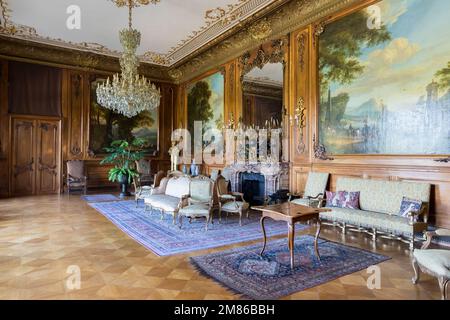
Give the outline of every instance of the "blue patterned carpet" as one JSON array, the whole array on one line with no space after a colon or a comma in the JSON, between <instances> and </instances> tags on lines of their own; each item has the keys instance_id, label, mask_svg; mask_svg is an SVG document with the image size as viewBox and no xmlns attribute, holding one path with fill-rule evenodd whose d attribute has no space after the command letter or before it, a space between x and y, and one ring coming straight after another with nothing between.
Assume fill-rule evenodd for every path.
<instances>
[{"instance_id":1,"label":"blue patterned carpet","mask_svg":"<svg viewBox=\"0 0 450 320\"><path fill-rule=\"evenodd\" d=\"M205 219L200 219L189 224L185 218L182 229L172 224L172 216L166 215L165 220L160 220L160 215L158 211L145 211L142 204L136 209L134 201L120 201L118 202L107 202L89 203L89 205L101 213L125 233L148 249L161 256L170 255L223 246L262 238L259 222L260 215L251 214L249 220L243 218L243 227L239 226L237 215L231 216L226 223L224 218L220 225L216 216L214 224L209 225L208 231L204 231ZM268 236L272 236L287 233L287 223L271 221L267 218L265 225ZM297 223L296 229L300 230L307 227Z\"/></svg>"},{"instance_id":2,"label":"blue patterned carpet","mask_svg":"<svg viewBox=\"0 0 450 320\"><path fill-rule=\"evenodd\" d=\"M88 202L96 202L113 201L117 201L121 199L116 196L111 194L96 194L94 195L83 195L82 194L81 199Z\"/></svg>"},{"instance_id":3,"label":"blue patterned carpet","mask_svg":"<svg viewBox=\"0 0 450 320\"><path fill-rule=\"evenodd\" d=\"M294 271L290 267L290 257L286 239L269 241L263 257L258 256L262 245L253 245L201 256L191 257L191 262L202 274L215 280L234 292L242 295L247 298L260 300L275 299L322 284L335 279L362 270L391 258L364 250L347 246L333 242L320 239L319 246L321 262L315 257L313 245L314 238L308 235L295 238L295 258Z\"/></svg>"}]
</instances>

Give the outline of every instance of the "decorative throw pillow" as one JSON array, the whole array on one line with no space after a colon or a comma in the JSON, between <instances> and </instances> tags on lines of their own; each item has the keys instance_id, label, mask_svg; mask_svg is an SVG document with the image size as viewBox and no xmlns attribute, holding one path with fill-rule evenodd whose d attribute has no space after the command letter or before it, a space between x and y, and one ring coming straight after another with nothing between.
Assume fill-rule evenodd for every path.
<instances>
[{"instance_id":1,"label":"decorative throw pillow","mask_svg":"<svg viewBox=\"0 0 450 320\"><path fill-rule=\"evenodd\" d=\"M337 192L326 191L326 206L329 207L339 207L339 201Z\"/></svg>"},{"instance_id":2,"label":"decorative throw pillow","mask_svg":"<svg viewBox=\"0 0 450 320\"><path fill-rule=\"evenodd\" d=\"M408 198L407 197L403 197L398 215L400 216L407 217L410 212L420 212L422 205L422 201Z\"/></svg>"},{"instance_id":3,"label":"decorative throw pillow","mask_svg":"<svg viewBox=\"0 0 450 320\"><path fill-rule=\"evenodd\" d=\"M356 209L360 209L359 203L360 193L361 192L352 192L342 191L338 193L340 194L341 207L343 208Z\"/></svg>"},{"instance_id":4,"label":"decorative throw pillow","mask_svg":"<svg viewBox=\"0 0 450 320\"><path fill-rule=\"evenodd\" d=\"M334 192L326 191L326 200L327 198L326 206L329 207L334 207L354 209L360 209L359 204L359 200L360 192L354 192L340 191Z\"/></svg>"}]
</instances>

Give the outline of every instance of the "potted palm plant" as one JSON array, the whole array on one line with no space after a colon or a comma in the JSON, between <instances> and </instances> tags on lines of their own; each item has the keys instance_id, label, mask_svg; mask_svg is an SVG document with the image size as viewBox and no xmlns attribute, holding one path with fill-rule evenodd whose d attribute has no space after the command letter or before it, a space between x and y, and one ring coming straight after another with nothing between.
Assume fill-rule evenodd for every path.
<instances>
[{"instance_id":1,"label":"potted palm plant","mask_svg":"<svg viewBox=\"0 0 450 320\"><path fill-rule=\"evenodd\" d=\"M120 183L121 187L121 192L120 197L130 196L128 189L129 184L131 184L133 178L138 175L138 174L134 166L135 161L142 159L144 156L144 147L146 143L146 140L140 138L136 138L131 143L125 140L117 140L112 142L110 146L104 149L108 154L99 164L113 164L114 168L110 169L108 173L108 179L113 182L116 181Z\"/></svg>"}]
</instances>

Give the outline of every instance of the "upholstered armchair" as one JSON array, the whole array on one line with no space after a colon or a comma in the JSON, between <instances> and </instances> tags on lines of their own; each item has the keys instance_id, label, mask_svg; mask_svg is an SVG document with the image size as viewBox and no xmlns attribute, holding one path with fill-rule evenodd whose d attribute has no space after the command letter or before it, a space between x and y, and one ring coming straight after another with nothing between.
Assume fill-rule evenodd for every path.
<instances>
[{"instance_id":1,"label":"upholstered armchair","mask_svg":"<svg viewBox=\"0 0 450 320\"><path fill-rule=\"evenodd\" d=\"M212 213L213 205L213 191L214 181L207 177L201 176L192 179L190 183L190 193L187 205L178 211L180 228L182 227L183 216L189 218L189 223L193 219L204 217L206 220L205 230L207 231L209 222L212 222L213 217Z\"/></svg>"},{"instance_id":2,"label":"upholstered armchair","mask_svg":"<svg viewBox=\"0 0 450 320\"><path fill-rule=\"evenodd\" d=\"M415 275L412 281L414 284L418 283L420 276L420 271L421 271L437 278L440 288L442 300L446 300L448 296L448 285L450 281L450 250L428 249L431 243L433 236L450 236L450 230L439 229L435 231L425 233L426 237L426 241L420 250L414 250L412 259L412 263Z\"/></svg>"},{"instance_id":3,"label":"upholstered armchair","mask_svg":"<svg viewBox=\"0 0 450 320\"><path fill-rule=\"evenodd\" d=\"M219 175L219 170L217 169L212 169L211 171L210 178L214 181L216 181Z\"/></svg>"},{"instance_id":4,"label":"upholstered armchair","mask_svg":"<svg viewBox=\"0 0 450 320\"><path fill-rule=\"evenodd\" d=\"M329 173L309 172L304 192L303 194L300 194L300 198L292 200L292 195L290 195L289 201L301 205L313 207L321 207L324 200L324 196L329 176Z\"/></svg>"},{"instance_id":5,"label":"upholstered armchair","mask_svg":"<svg viewBox=\"0 0 450 320\"><path fill-rule=\"evenodd\" d=\"M140 184L143 185L151 185L153 182L153 177L151 174L151 160L141 159L137 161L135 161L136 167L136 169L139 175Z\"/></svg>"},{"instance_id":6,"label":"upholstered armchair","mask_svg":"<svg viewBox=\"0 0 450 320\"><path fill-rule=\"evenodd\" d=\"M135 193L136 208L138 205L139 200L143 200L147 197L150 196L155 188L159 187L161 181L165 176L165 175L164 171L159 171L155 176L153 180L154 182L152 186L142 185L141 183L140 176L138 176L133 179L133 183L135 191Z\"/></svg>"},{"instance_id":7,"label":"upholstered armchair","mask_svg":"<svg viewBox=\"0 0 450 320\"><path fill-rule=\"evenodd\" d=\"M242 216L245 212L248 218L249 216L249 204L245 200L242 193L238 192L230 192L228 188L229 183L223 176L219 176L216 181L216 187L217 193L219 212L219 222L221 222L221 217L222 211L227 213L226 214L227 219L229 213L239 213L239 223L242 227Z\"/></svg>"},{"instance_id":8,"label":"upholstered armchair","mask_svg":"<svg viewBox=\"0 0 450 320\"><path fill-rule=\"evenodd\" d=\"M71 190L83 191L85 195L87 191L87 177L85 174L85 162L82 160L68 160L66 163L67 174L66 175L66 181L67 191L69 195Z\"/></svg>"}]
</instances>

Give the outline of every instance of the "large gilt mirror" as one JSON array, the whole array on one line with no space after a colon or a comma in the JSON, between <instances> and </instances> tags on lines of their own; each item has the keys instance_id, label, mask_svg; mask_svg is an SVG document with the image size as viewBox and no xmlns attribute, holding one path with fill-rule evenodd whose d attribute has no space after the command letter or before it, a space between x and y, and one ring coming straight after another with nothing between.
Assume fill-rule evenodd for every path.
<instances>
[{"instance_id":1,"label":"large gilt mirror","mask_svg":"<svg viewBox=\"0 0 450 320\"><path fill-rule=\"evenodd\" d=\"M242 121L245 126L266 127L270 123L272 127L281 127L283 119L284 109L283 93L285 61L284 56L286 41L281 39L272 41L260 46L257 50L247 53L241 58L242 68L242 75L241 79L242 89Z\"/></svg>"}]
</instances>

